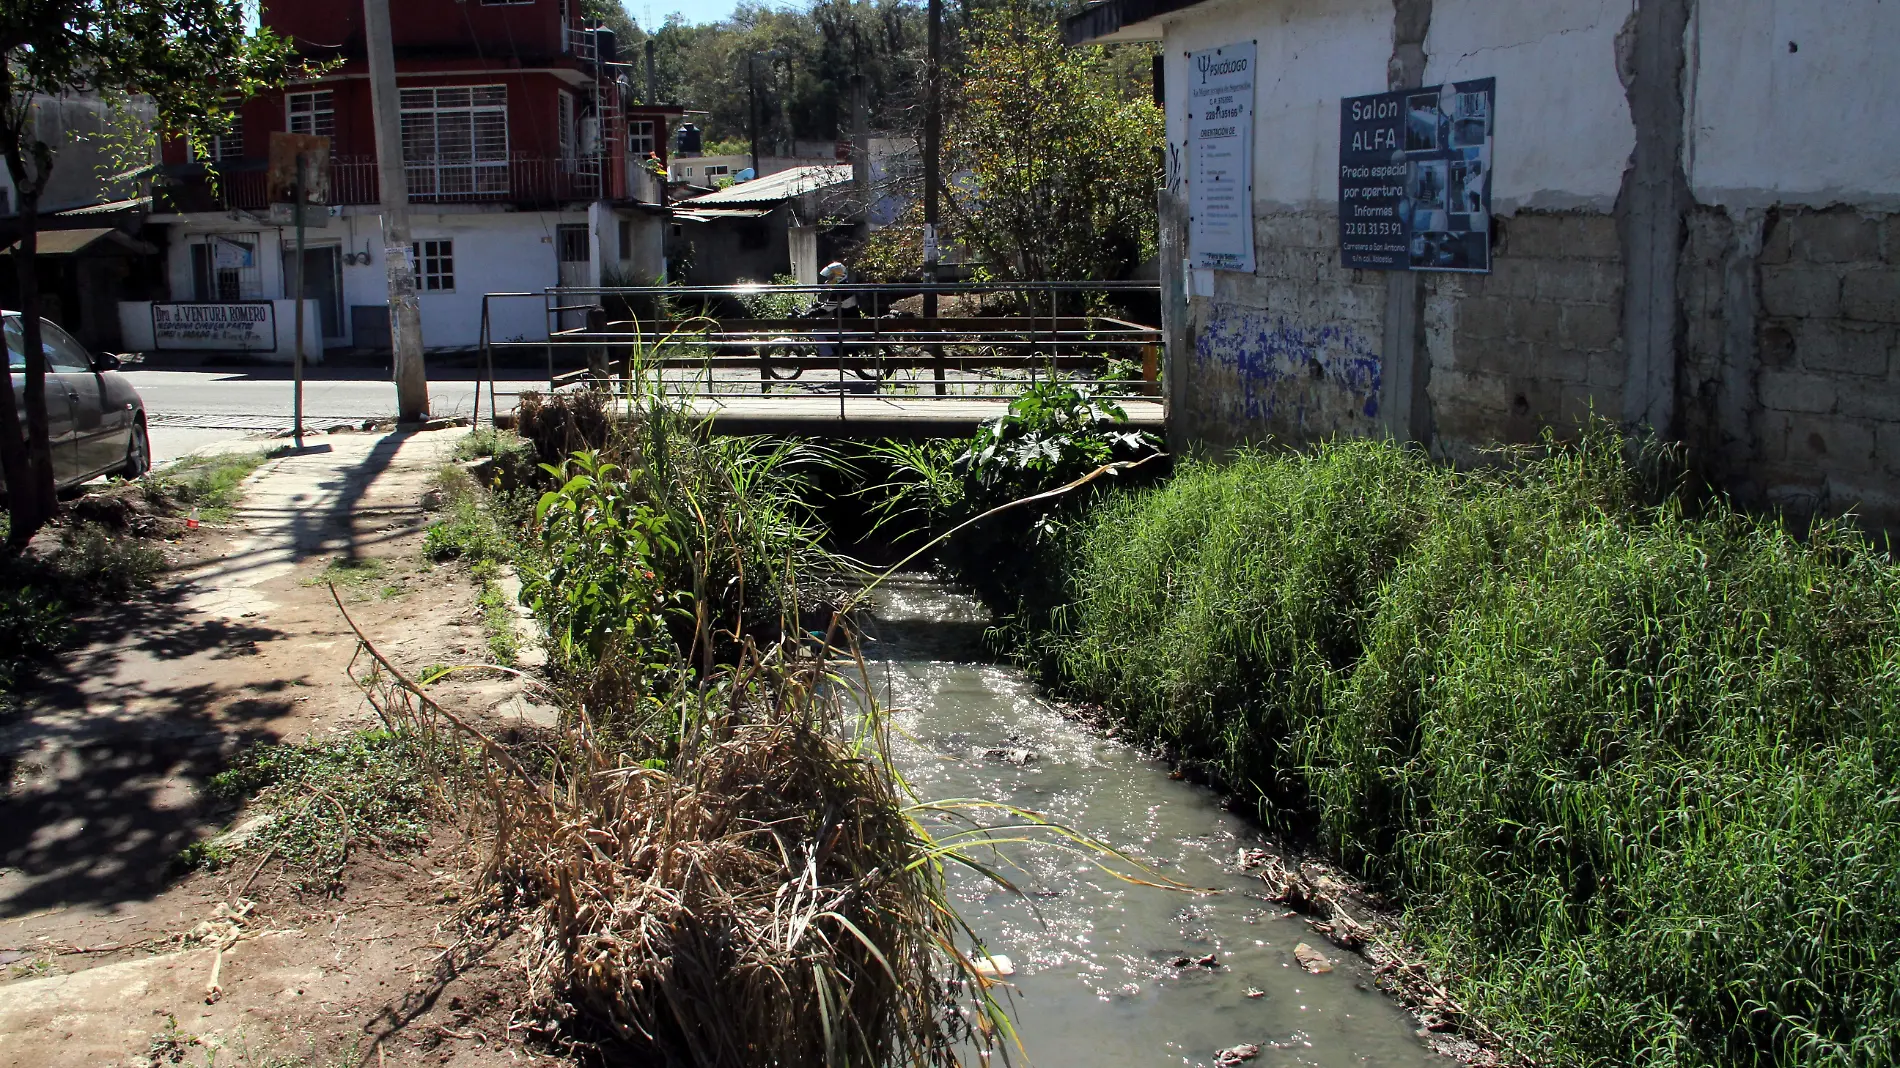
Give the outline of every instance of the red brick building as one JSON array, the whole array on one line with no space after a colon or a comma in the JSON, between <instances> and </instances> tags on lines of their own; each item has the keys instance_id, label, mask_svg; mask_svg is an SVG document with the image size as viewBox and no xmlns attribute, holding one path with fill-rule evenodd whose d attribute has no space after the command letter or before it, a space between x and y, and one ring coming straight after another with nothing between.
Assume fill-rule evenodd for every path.
<instances>
[{"instance_id":1,"label":"red brick building","mask_svg":"<svg viewBox=\"0 0 1900 1068\"><path fill-rule=\"evenodd\" d=\"M603 278L648 281L664 276L662 186L641 164L650 153L664 162L677 107L631 103L645 77L634 56L622 53L611 31L586 25L574 0L404 0L390 6L425 342L432 349L476 344L483 293L598 284ZM171 227L168 273L174 302L229 302L283 299L291 277L289 220L269 203L264 181L271 133L282 131L331 137L330 208L309 219L306 266L323 346L387 346L387 319L374 122L361 4L350 0L263 0L262 24L293 40L304 56L336 64L321 77L246 101L237 126L198 159L177 141L164 149L165 182L153 221ZM497 309L496 338L536 338L549 329L538 306L514 301ZM138 309L125 311L128 347L138 347Z\"/></svg>"}]
</instances>

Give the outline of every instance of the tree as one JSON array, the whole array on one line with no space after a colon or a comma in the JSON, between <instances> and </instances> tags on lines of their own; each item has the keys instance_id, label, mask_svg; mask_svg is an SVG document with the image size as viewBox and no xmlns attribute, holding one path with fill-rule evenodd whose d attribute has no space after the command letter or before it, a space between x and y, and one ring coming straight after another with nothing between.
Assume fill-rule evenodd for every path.
<instances>
[{"instance_id":1,"label":"tree","mask_svg":"<svg viewBox=\"0 0 1900 1068\"><path fill-rule=\"evenodd\" d=\"M990 274L1013 279L1107 279L1121 277L1155 252L1157 232L1156 150L1165 140L1161 112L1146 95L1132 95L1117 51L1064 46L1054 11L1033 2L1003 2L971 14L959 105L951 117L946 144L950 173L968 175L964 190L947 198L946 209L956 220L957 238Z\"/></svg>"},{"instance_id":2,"label":"tree","mask_svg":"<svg viewBox=\"0 0 1900 1068\"><path fill-rule=\"evenodd\" d=\"M229 127L238 102L288 79L295 59L291 43L265 29L250 29L243 0L7 0L0 4L0 148L17 192L21 235L15 252L24 348L24 427L10 374L0 376L0 472L5 478L10 522L7 546L17 551L54 515L56 503L45 397L46 364L41 338L36 260L39 201L56 162L58 146L41 137L36 126L36 98L69 93L93 93L122 112L133 98L148 102L156 127L143 133L148 146L158 130L175 132L200 145L211 134Z\"/></svg>"},{"instance_id":3,"label":"tree","mask_svg":"<svg viewBox=\"0 0 1900 1068\"><path fill-rule=\"evenodd\" d=\"M973 7L947 51L945 66L961 76L946 80L944 162L947 179L940 240L965 251L981 274L995 279L1120 279L1156 252L1158 151L1165 139L1161 110L1153 104L1146 78L1152 51L1143 46L1068 48L1059 37L1062 5L1032 0L992 0ZM899 224L874 233L858 260L863 274L873 277L915 277L921 269L921 184L901 173L888 192L914 202Z\"/></svg>"}]
</instances>

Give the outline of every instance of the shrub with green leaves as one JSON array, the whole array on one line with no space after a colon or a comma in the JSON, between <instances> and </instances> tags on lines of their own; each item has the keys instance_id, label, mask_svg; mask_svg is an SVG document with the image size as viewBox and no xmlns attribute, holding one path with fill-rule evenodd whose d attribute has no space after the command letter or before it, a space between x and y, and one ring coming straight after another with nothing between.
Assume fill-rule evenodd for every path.
<instances>
[{"instance_id":1,"label":"shrub with green leaves","mask_svg":"<svg viewBox=\"0 0 1900 1068\"><path fill-rule=\"evenodd\" d=\"M1455 995L1540 1063L1662 1066L1891 1064L1900 1045L1900 612L1900 567L1847 525L1822 525L1800 537L1716 501L1695 508L1677 495L1652 496L1616 435L1602 431L1511 468L1456 475L1389 443L1342 442L1306 455L1243 453L1229 464L1190 463L1166 486L1122 497L1095 513L1070 544L1072 600L1047 638L1067 687L1215 770L1284 826L1313 829L1329 849L1400 896L1411 928L1447 975Z\"/></svg>"},{"instance_id":2,"label":"shrub with green leaves","mask_svg":"<svg viewBox=\"0 0 1900 1068\"><path fill-rule=\"evenodd\" d=\"M560 485L542 496L534 514L546 567L532 576L525 591L563 656L583 655L595 662L611 644L629 650L646 649L667 633L667 594L657 575L660 557L681 551L665 512L655 507L639 487L640 475L603 460L594 451L575 452L566 465L546 468Z\"/></svg>"}]
</instances>

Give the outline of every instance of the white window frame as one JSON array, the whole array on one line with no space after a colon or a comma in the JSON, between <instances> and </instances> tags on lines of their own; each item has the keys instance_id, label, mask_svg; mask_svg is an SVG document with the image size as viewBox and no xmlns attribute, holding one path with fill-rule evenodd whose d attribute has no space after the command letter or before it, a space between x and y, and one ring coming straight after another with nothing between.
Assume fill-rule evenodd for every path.
<instances>
[{"instance_id":1,"label":"white window frame","mask_svg":"<svg viewBox=\"0 0 1900 1068\"><path fill-rule=\"evenodd\" d=\"M455 289L454 240L447 238L434 239L420 239L411 244L417 290L426 293L453 293Z\"/></svg>"},{"instance_id":2,"label":"white window frame","mask_svg":"<svg viewBox=\"0 0 1900 1068\"><path fill-rule=\"evenodd\" d=\"M403 149L410 196L426 198L451 198L477 196L506 196L510 191L510 135L506 86L497 84L405 88L401 90Z\"/></svg>"},{"instance_id":3,"label":"white window frame","mask_svg":"<svg viewBox=\"0 0 1900 1068\"><path fill-rule=\"evenodd\" d=\"M559 159L564 167L571 169L577 162L576 133L576 101L573 94L564 89L557 91L557 151Z\"/></svg>"},{"instance_id":4,"label":"white window frame","mask_svg":"<svg viewBox=\"0 0 1900 1068\"><path fill-rule=\"evenodd\" d=\"M208 144L201 150L197 145L188 143L193 160L199 162L221 163L243 159L244 153L244 139L240 119L238 125L231 132L211 135L208 139Z\"/></svg>"},{"instance_id":5,"label":"white window frame","mask_svg":"<svg viewBox=\"0 0 1900 1068\"><path fill-rule=\"evenodd\" d=\"M627 124L628 150L639 158L643 158L648 154L656 152L658 147L657 132L657 123L653 120L628 119Z\"/></svg>"},{"instance_id":6,"label":"white window frame","mask_svg":"<svg viewBox=\"0 0 1900 1068\"><path fill-rule=\"evenodd\" d=\"M335 125L334 90L320 90L285 93L286 130L291 133L334 137ZM300 104L308 105L300 108Z\"/></svg>"},{"instance_id":7,"label":"white window frame","mask_svg":"<svg viewBox=\"0 0 1900 1068\"><path fill-rule=\"evenodd\" d=\"M729 165L706 165L704 172L704 176L709 178L714 177L726 176L730 174L731 170Z\"/></svg>"}]
</instances>

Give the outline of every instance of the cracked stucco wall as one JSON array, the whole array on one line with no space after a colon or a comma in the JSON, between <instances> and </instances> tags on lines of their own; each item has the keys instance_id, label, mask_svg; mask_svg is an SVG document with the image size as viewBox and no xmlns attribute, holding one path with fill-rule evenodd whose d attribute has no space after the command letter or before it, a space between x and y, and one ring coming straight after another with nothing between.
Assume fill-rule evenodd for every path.
<instances>
[{"instance_id":1,"label":"cracked stucco wall","mask_svg":"<svg viewBox=\"0 0 1900 1068\"><path fill-rule=\"evenodd\" d=\"M1682 438L1702 469L1746 503L1798 512L1857 510L1870 525L1900 530L1900 215L1900 80L1890 77L1891 55L1900 54L1900 4L1889 0L1722 0L1218 0L1172 15L1164 26L1170 100L1184 98L1186 52L1251 38L1260 42L1254 181L1258 270L1250 276L1181 271L1178 235L1170 395L1176 447L1272 440L1297 445L1341 434L1400 434L1455 462L1480 462L1487 447L1569 428L1592 413ZM1338 100L1387 88L1495 76L1498 80L1493 274L1394 276L1340 269L1336 239ZM1168 130L1178 158L1186 126L1171 108ZM1187 193L1176 173L1167 198L1178 218Z\"/></svg>"}]
</instances>

